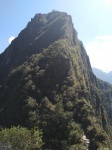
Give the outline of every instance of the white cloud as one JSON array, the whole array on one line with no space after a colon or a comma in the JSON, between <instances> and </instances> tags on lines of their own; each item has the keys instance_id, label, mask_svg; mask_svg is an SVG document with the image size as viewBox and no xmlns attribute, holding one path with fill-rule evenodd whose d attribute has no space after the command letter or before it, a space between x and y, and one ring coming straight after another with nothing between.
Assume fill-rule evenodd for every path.
<instances>
[{"instance_id":1,"label":"white cloud","mask_svg":"<svg viewBox=\"0 0 112 150\"><path fill-rule=\"evenodd\" d=\"M9 44L11 44L11 42L16 38L13 36L12 35L9 39Z\"/></svg>"},{"instance_id":2,"label":"white cloud","mask_svg":"<svg viewBox=\"0 0 112 150\"><path fill-rule=\"evenodd\" d=\"M100 69L101 69L106 72L112 71L112 36L107 35L105 36L98 36L92 41L85 46L86 48L87 54L89 55L90 61L92 66L97 68Z\"/></svg>"},{"instance_id":3,"label":"white cloud","mask_svg":"<svg viewBox=\"0 0 112 150\"><path fill-rule=\"evenodd\" d=\"M104 0L105 4L105 8L108 9L111 5L112 7L112 0Z\"/></svg>"}]
</instances>

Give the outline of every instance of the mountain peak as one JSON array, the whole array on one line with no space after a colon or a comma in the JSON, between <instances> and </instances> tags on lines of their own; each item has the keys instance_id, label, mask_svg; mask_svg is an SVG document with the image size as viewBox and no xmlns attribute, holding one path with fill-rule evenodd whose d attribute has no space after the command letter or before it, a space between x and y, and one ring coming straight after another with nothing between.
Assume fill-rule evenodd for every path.
<instances>
[{"instance_id":1,"label":"mountain peak","mask_svg":"<svg viewBox=\"0 0 112 150\"><path fill-rule=\"evenodd\" d=\"M39 127L43 133L43 150L48 149L54 149L52 150L62 149L66 150L71 149L87 149L91 150L104 149L110 149L110 144L109 139L112 135L110 132L112 127L112 100L112 90L110 86L103 82L98 80L92 71L89 59L87 55L82 42L78 40L76 31L73 26L71 16L64 12L52 11L51 13L45 14L36 14L27 25L25 29L22 30L18 36L0 56L0 125L6 127L17 126L19 125L31 128ZM84 141L83 137L85 135L88 141Z\"/></svg>"},{"instance_id":2,"label":"mountain peak","mask_svg":"<svg viewBox=\"0 0 112 150\"><path fill-rule=\"evenodd\" d=\"M60 39L64 39L65 38L69 40L72 44L73 45L75 45L77 40L77 33L73 27L71 16L64 12L55 11L51 11L53 12L46 14L42 14L40 13L35 15L27 25L25 29L22 30L18 36L9 46L0 56L0 70L4 71L3 72L1 75L1 80L3 81L4 79L10 71L20 65L25 61L33 54L40 53L44 47L45 48L46 48L51 44Z\"/></svg>"}]
</instances>

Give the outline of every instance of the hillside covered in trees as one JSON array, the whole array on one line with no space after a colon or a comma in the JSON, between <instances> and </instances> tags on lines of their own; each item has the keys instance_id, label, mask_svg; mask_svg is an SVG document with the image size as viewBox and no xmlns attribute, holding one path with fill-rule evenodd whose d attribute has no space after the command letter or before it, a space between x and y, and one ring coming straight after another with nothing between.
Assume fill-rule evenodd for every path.
<instances>
[{"instance_id":1,"label":"hillside covered in trees","mask_svg":"<svg viewBox=\"0 0 112 150\"><path fill-rule=\"evenodd\" d=\"M76 30L74 29L71 16L64 12L52 11L51 13L45 14L36 14L34 18L29 22L24 30L22 30L18 36L0 56L0 127L1 125L0 133L0 146L2 147L6 146L7 149L40 150L94 150L111 150L112 148L111 142L112 138L112 86L96 78L92 71L90 63L82 42L78 39ZM19 138L25 139L20 142Z\"/></svg>"}]
</instances>

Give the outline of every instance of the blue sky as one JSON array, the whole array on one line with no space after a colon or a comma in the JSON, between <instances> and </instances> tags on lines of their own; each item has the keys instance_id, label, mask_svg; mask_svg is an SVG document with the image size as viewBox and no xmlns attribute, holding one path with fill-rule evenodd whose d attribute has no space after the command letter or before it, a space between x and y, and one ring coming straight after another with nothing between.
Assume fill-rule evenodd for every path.
<instances>
[{"instance_id":1,"label":"blue sky","mask_svg":"<svg viewBox=\"0 0 112 150\"><path fill-rule=\"evenodd\" d=\"M64 11L71 15L72 17L75 29L77 30L79 39L83 42L88 54L89 55L92 66L103 70L104 71L109 72L107 71L112 71L112 60L111 62L112 50L112 0L0 0L0 53L2 53L9 44L9 39L12 37L17 37L19 33L27 24L34 16L37 13L46 13L50 12L55 9L55 10Z\"/></svg>"}]
</instances>

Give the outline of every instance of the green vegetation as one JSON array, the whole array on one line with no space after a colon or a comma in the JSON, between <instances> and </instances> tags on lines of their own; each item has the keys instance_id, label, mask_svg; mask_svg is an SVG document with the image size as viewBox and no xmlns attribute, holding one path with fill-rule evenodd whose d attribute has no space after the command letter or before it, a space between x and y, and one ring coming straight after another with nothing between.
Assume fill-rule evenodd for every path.
<instances>
[{"instance_id":1,"label":"green vegetation","mask_svg":"<svg viewBox=\"0 0 112 150\"><path fill-rule=\"evenodd\" d=\"M77 33L73 27L71 17L64 13L54 11L46 15L38 14L32 20L20 34L18 38L13 41L10 50L10 46L0 57L0 66L3 71L0 76L2 81L0 81L0 124L3 128L0 132L0 146L6 146L10 149L27 149L60 150L87 150L87 148L90 150L111 150L112 133L110 131L112 128L111 111L112 113L111 104L112 104L111 97L111 93L112 88L108 85L98 80L94 75L92 71L88 57L83 46L82 42L77 39ZM86 134L87 141L82 138ZM106 87L108 87L108 93Z\"/></svg>"},{"instance_id":2,"label":"green vegetation","mask_svg":"<svg viewBox=\"0 0 112 150\"><path fill-rule=\"evenodd\" d=\"M32 150L36 149L37 150L41 150L42 145L43 145L41 136L41 132L37 130L34 129L30 130L26 129L28 128L21 127L17 126L19 127L12 127L9 129L2 129L0 132L0 149L16 150Z\"/></svg>"}]
</instances>

